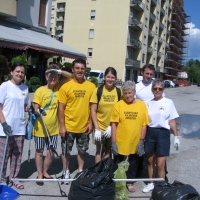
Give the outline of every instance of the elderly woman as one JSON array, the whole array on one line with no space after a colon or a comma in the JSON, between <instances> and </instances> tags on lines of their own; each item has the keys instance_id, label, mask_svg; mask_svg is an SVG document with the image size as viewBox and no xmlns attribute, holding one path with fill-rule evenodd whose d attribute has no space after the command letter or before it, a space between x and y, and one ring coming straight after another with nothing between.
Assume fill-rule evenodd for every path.
<instances>
[{"instance_id":1,"label":"elderly woman","mask_svg":"<svg viewBox=\"0 0 200 200\"><path fill-rule=\"evenodd\" d=\"M147 128L147 132L145 140L145 151L147 155L148 161L148 170L149 178L153 178L153 174L157 174L157 178L165 178L165 166L166 156L169 156L170 146L170 128L175 136L174 143L174 147L180 146L180 142L178 138L178 134L177 131L175 118L179 117L179 116L171 99L163 97L164 86L164 82L159 79L155 79L152 85L152 92L155 98L147 103L148 110L151 121ZM154 189L154 183L150 183L143 188L143 192L149 192ZM156 166L157 172L154 172L155 167L153 166L156 161Z\"/></svg>"},{"instance_id":2,"label":"elderly woman","mask_svg":"<svg viewBox=\"0 0 200 200\"><path fill-rule=\"evenodd\" d=\"M142 156L144 152L143 141L145 137L147 124L149 123L148 119L148 115L147 108L144 102L135 98L135 83L131 81L126 81L122 87L123 99L116 103L112 112L110 121L111 123L111 129L112 139L111 150L114 155L114 169L116 169L117 164L123 160L128 159L129 164L129 168L127 172L127 179L131 179L135 178L137 170L137 166L139 158L139 156ZM134 185L133 187L133 182L127 182L127 189L131 192L135 192Z\"/></svg>"}]
</instances>

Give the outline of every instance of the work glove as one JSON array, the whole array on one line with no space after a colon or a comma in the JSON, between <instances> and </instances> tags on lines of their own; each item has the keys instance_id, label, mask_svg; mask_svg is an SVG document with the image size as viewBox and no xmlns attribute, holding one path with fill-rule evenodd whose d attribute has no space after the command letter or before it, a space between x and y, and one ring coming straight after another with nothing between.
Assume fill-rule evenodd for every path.
<instances>
[{"instance_id":1,"label":"work glove","mask_svg":"<svg viewBox=\"0 0 200 200\"><path fill-rule=\"evenodd\" d=\"M62 70L58 69L50 69L45 72L46 74L50 73L54 73L61 74L62 72Z\"/></svg>"},{"instance_id":2,"label":"work glove","mask_svg":"<svg viewBox=\"0 0 200 200\"><path fill-rule=\"evenodd\" d=\"M2 124L3 130L6 135L8 135L12 134L12 131L11 126L10 126L5 122L3 123Z\"/></svg>"},{"instance_id":3,"label":"work glove","mask_svg":"<svg viewBox=\"0 0 200 200\"><path fill-rule=\"evenodd\" d=\"M43 108L39 108L37 111L39 115L46 116L46 113L44 109Z\"/></svg>"},{"instance_id":4,"label":"work glove","mask_svg":"<svg viewBox=\"0 0 200 200\"><path fill-rule=\"evenodd\" d=\"M144 150L144 140L142 139L141 138L136 148L137 153L139 156L140 157L145 153Z\"/></svg>"},{"instance_id":5,"label":"work glove","mask_svg":"<svg viewBox=\"0 0 200 200\"><path fill-rule=\"evenodd\" d=\"M111 136L111 126L108 126L105 131L104 134L105 138L110 138Z\"/></svg>"},{"instance_id":6,"label":"work glove","mask_svg":"<svg viewBox=\"0 0 200 200\"><path fill-rule=\"evenodd\" d=\"M101 131L96 129L95 128L94 140L97 141L101 141Z\"/></svg>"},{"instance_id":7,"label":"work glove","mask_svg":"<svg viewBox=\"0 0 200 200\"><path fill-rule=\"evenodd\" d=\"M180 141L177 135L176 137L175 135L174 140L174 147L175 149L176 147L177 151L180 146Z\"/></svg>"},{"instance_id":8,"label":"work glove","mask_svg":"<svg viewBox=\"0 0 200 200\"><path fill-rule=\"evenodd\" d=\"M114 155L118 155L118 148L116 144L116 141L112 141L111 147L111 151Z\"/></svg>"}]
</instances>

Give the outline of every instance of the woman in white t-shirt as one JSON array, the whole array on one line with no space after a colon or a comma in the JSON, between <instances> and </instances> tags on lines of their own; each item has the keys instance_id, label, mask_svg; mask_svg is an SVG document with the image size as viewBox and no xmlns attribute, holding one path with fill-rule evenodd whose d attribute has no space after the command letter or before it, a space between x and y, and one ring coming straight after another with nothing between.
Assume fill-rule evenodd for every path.
<instances>
[{"instance_id":1,"label":"woman in white t-shirt","mask_svg":"<svg viewBox=\"0 0 200 200\"><path fill-rule=\"evenodd\" d=\"M170 128L173 133L175 137L174 142L174 146L180 146L180 142L178 136L175 117L176 118L180 117L179 116L174 105L172 100L167 98L163 97L164 86L164 82L160 79L155 79L152 84L152 92L155 98L147 103L148 111L150 119L150 123L148 126L144 144L145 146L145 151L147 155L148 161L148 172L149 178L153 178L153 175L156 174L158 178L165 178L165 166L166 156L169 156L170 146ZM151 182L143 188L143 192L149 192L154 189L154 184ZM156 161L156 172L154 172L154 164ZM154 158L157 160L154 162Z\"/></svg>"},{"instance_id":2,"label":"woman in white t-shirt","mask_svg":"<svg viewBox=\"0 0 200 200\"><path fill-rule=\"evenodd\" d=\"M2 173L2 179L6 181L6 171L8 159L10 158L10 178L16 178L20 170L21 161L23 149L26 123L26 117L25 112L27 109L29 101L28 91L28 87L21 82L24 80L25 72L25 66L21 63L15 63L11 68L11 72L10 72L12 76L11 80L9 80L1 84L0 89L0 122L2 126L0 126L0 168L3 156L3 150L5 147L6 135L9 135L9 137L3 172ZM25 186L18 181L11 181L14 186L19 189L23 189Z\"/></svg>"}]
</instances>

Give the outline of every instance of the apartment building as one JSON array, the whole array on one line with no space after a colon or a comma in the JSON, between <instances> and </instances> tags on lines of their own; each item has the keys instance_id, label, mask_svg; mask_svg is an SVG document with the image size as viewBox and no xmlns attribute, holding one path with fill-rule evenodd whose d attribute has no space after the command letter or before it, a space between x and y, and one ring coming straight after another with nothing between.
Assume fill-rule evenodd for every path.
<instances>
[{"instance_id":1,"label":"apartment building","mask_svg":"<svg viewBox=\"0 0 200 200\"><path fill-rule=\"evenodd\" d=\"M170 44L167 50L165 59L166 79L170 79L172 80L177 78L178 72L181 72L187 58L188 53L187 48L188 50L189 36L189 31L187 31L187 25L190 21L190 16L187 16L187 15L184 10L184 1L182 0L173 0L172 9L171 25L170 38Z\"/></svg>"},{"instance_id":2,"label":"apartment building","mask_svg":"<svg viewBox=\"0 0 200 200\"><path fill-rule=\"evenodd\" d=\"M143 65L147 63L155 65L156 71L155 77L164 78L165 71L164 66L166 48L169 48L170 30L172 11L172 0L88 0L53 0L52 4L51 21L51 35L59 40L74 47L87 55L88 67L101 70L111 66L117 69L119 79L126 80L132 80L137 81L137 76L140 75L140 70Z\"/></svg>"}]
</instances>

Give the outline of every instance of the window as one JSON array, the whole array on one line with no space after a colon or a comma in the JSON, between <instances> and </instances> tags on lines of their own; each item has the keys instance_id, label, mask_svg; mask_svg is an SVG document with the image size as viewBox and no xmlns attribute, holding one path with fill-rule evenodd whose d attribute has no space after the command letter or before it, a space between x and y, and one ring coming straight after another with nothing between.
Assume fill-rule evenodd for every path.
<instances>
[{"instance_id":1,"label":"window","mask_svg":"<svg viewBox=\"0 0 200 200\"><path fill-rule=\"evenodd\" d=\"M158 49L157 48L157 43L155 41L154 46L154 50Z\"/></svg>"},{"instance_id":2,"label":"window","mask_svg":"<svg viewBox=\"0 0 200 200\"><path fill-rule=\"evenodd\" d=\"M53 23L52 24L51 22L50 27L53 28Z\"/></svg>"},{"instance_id":3,"label":"window","mask_svg":"<svg viewBox=\"0 0 200 200\"><path fill-rule=\"evenodd\" d=\"M147 39L147 38L144 34L143 44L146 45Z\"/></svg>"},{"instance_id":4,"label":"window","mask_svg":"<svg viewBox=\"0 0 200 200\"><path fill-rule=\"evenodd\" d=\"M52 10L55 10L55 6L52 6Z\"/></svg>"},{"instance_id":5,"label":"window","mask_svg":"<svg viewBox=\"0 0 200 200\"><path fill-rule=\"evenodd\" d=\"M92 57L93 51L93 49L92 48L88 48L88 57Z\"/></svg>"},{"instance_id":6,"label":"window","mask_svg":"<svg viewBox=\"0 0 200 200\"><path fill-rule=\"evenodd\" d=\"M47 4L47 0L40 0L40 5L39 16L39 20L38 24L41 25L45 26L46 11Z\"/></svg>"},{"instance_id":7,"label":"window","mask_svg":"<svg viewBox=\"0 0 200 200\"><path fill-rule=\"evenodd\" d=\"M96 11L95 10L91 10L90 17L91 20L95 20Z\"/></svg>"},{"instance_id":8,"label":"window","mask_svg":"<svg viewBox=\"0 0 200 200\"><path fill-rule=\"evenodd\" d=\"M159 12L157 10L157 19L159 19Z\"/></svg>"},{"instance_id":9,"label":"window","mask_svg":"<svg viewBox=\"0 0 200 200\"><path fill-rule=\"evenodd\" d=\"M149 0L147 0L146 3L146 8L149 9Z\"/></svg>"},{"instance_id":10,"label":"window","mask_svg":"<svg viewBox=\"0 0 200 200\"><path fill-rule=\"evenodd\" d=\"M54 14L51 14L51 19L54 19Z\"/></svg>"},{"instance_id":11,"label":"window","mask_svg":"<svg viewBox=\"0 0 200 200\"><path fill-rule=\"evenodd\" d=\"M94 38L94 29L90 29L89 32L89 38L92 39Z\"/></svg>"},{"instance_id":12,"label":"window","mask_svg":"<svg viewBox=\"0 0 200 200\"><path fill-rule=\"evenodd\" d=\"M153 58L153 65L155 65L155 58Z\"/></svg>"},{"instance_id":13,"label":"window","mask_svg":"<svg viewBox=\"0 0 200 200\"><path fill-rule=\"evenodd\" d=\"M145 25L147 28L148 24L148 18L145 18Z\"/></svg>"},{"instance_id":14,"label":"window","mask_svg":"<svg viewBox=\"0 0 200 200\"><path fill-rule=\"evenodd\" d=\"M145 54L142 54L142 63L146 62L145 61Z\"/></svg>"}]
</instances>

